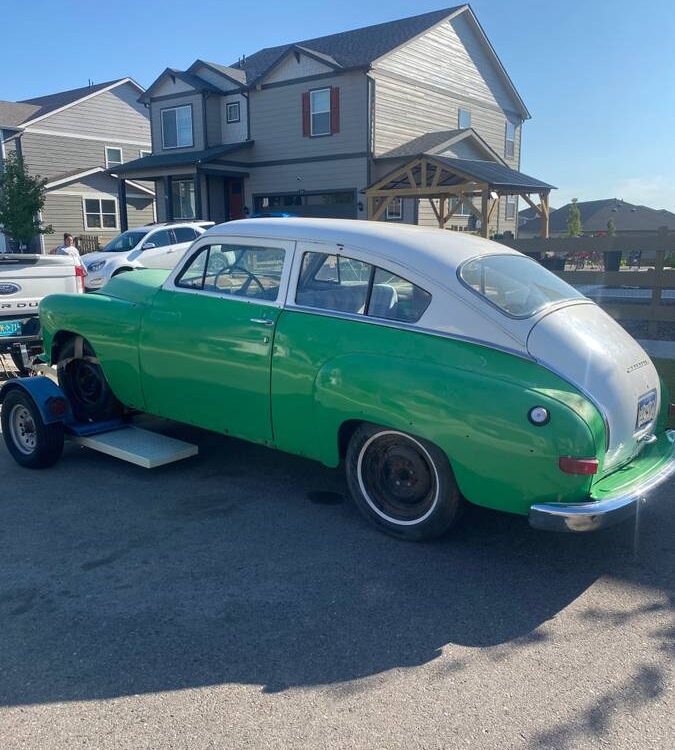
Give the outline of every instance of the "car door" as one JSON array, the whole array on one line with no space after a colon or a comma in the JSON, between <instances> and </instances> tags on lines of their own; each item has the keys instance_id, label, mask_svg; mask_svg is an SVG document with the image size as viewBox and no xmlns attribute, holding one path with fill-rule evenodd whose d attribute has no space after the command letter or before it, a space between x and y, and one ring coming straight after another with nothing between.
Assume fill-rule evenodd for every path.
<instances>
[{"instance_id":1,"label":"car door","mask_svg":"<svg viewBox=\"0 0 675 750\"><path fill-rule=\"evenodd\" d=\"M174 236L174 244L171 245L166 255L163 259L167 263L162 267L167 268L174 268L194 241L201 234L192 227L187 226L179 227L172 228Z\"/></svg>"},{"instance_id":2,"label":"car door","mask_svg":"<svg viewBox=\"0 0 675 750\"><path fill-rule=\"evenodd\" d=\"M170 254L171 248L175 243L175 238L172 230L168 228L160 228L148 234L143 242L141 246L141 253L138 259L142 266L149 268L172 268L176 263L170 264Z\"/></svg>"},{"instance_id":3,"label":"car door","mask_svg":"<svg viewBox=\"0 0 675 750\"><path fill-rule=\"evenodd\" d=\"M294 244L290 241L208 237L194 247L156 295L142 322L140 342L141 377L148 412L254 441L268 443L273 441L270 408L270 368L275 326L283 304Z\"/></svg>"}]
</instances>

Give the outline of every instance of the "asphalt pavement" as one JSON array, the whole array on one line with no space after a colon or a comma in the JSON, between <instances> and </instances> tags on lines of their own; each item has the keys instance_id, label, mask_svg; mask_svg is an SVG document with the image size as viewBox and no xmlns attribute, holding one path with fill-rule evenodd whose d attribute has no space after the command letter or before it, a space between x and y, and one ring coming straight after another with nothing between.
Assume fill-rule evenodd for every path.
<instances>
[{"instance_id":1,"label":"asphalt pavement","mask_svg":"<svg viewBox=\"0 0 675 750\"><path fill-rule=\"evenodd\" d=\"M70 444L56 468L34 472L17 467L0 442L0 747L4 750L294 748L491 749L670 748L675 735L672 673L675 515L673 486L662 489L642 511L638 532L631 523L592 535L554 535L530 529L522 518L469 507L456 533L440 542L413 545L388 538L366 524L348 498L341 472L292 456L190 428L161 423L168 434L198 442L201 455L151 472Z\"/></svg>"}]
</instances>

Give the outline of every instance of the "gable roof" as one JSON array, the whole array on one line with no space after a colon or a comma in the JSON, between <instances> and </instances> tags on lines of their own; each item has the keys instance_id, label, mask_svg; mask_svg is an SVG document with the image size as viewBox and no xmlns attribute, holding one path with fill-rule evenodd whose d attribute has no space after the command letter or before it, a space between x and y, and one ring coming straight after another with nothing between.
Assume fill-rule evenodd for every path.
<instances>
[{"instance_id":1,"label":"gable roof","mask_svg":"<svg viewBox=\"0 0 675 750\"><path fill-rule=\"evenodd\" d=\"M247 85L252 85L263 76L294 47L302 48L331 59L342 68L354 68L367 67L375 60L403 44L467 6L460 5L453 7L405 18L293 43L263 49L245 58L229 67L243 71Z\"/></svg>"},{"instance_id":2,"label":"gable roof","mask_svg":"<svg viewBox=\"0 0 675 750\"><path fill-rule=\"evenodd\" d=\"M208 92L222 94L223 90L210 82L193 73L192 70L196 65L196 63L202 61L197 61L187 71L183 71L169 67L165 68L150 86L139 98L139 101L144 102L148 101L152 95L153 91L162 80L168 76L174 79L179 79L190 86L197 91L206 91Z\"/></svg>"},{"instance_id":3,"label":"gable roof","mask_svg":"<svg viewBox=\"0 0 675 750\"><path fill-rule=\"evenodd\" d=\"M440 153L447 148L461 140L470 139L476 142L481 149L498 163L506 164L502 157L490 147L487 143L472 127L442 131L429 132L415 138L381 155L377 159L399 158L426 154L430 155Z\"/></svg>"},{"instance_id":4,"label":"gable roof","mask_svg":"<svg viewBox=\"0 0 675 750\"><path fill-rule=\"evenodd\" d=\"M219 74L224 76L237 85L245 85L245 74L243 70L238 69L231 67L218 64L213 62L197 59L188 69L188 73L193 73L199 66L203 66L209 68Z\"/></svg>"},{"instance_id":5,"label":"gable roof","mask_svg":"<svg viewBox=\"0 0 675 750\"><path fill-rule=\"evenodd\" d=\"M633 204L614 198L593 201L577 202L581 217L583 232L606 232L608 222L611 218L614 222L616 231L654 231L664 226L675 230L675 213L665 210L658 210L646 206ZM567 232L567 222L571 203L569 203L550 213L549 226L551 232ZM521 224L519 231L536 233L540 231L541 222L538 217Z\"/></svg>"},{"instance_id":6,"label":"gable roof","mask_svg":"<svg viewBox=\"0 0 675 750\"><path fill-rule=\"evenodd\" d=\"M24 100L17 102L0 101L0 127L16 128L23 127L33 122L57 111L68 107L97 93L114 88L124 83L130 83L141 91L143 91L142 87L131 78L127 77L111 81Z\"/></svg>"}]
</instances>

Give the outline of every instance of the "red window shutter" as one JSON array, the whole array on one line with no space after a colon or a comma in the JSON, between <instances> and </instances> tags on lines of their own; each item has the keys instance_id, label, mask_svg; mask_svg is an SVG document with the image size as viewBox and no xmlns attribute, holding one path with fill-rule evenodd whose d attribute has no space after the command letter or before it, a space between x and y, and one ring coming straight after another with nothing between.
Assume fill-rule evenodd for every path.
<instances>
[{"instance_id":1,"label":"red window shutter","mask_svg":"<svg viewBox=\"0 0 675 750\"><path fill-rule=\"evenodd\" d=\"M303 136L310 136L311 132L310 125L310 96L309 92L304 92L302 95L302 122Z\"/></svg>"},{"instance_id":2,"label":"red window shutter","mask_svg":"<svg viewBox=\"0 0 675 750\"><path fill-rule=\"evenodd\" d=\"M331 134L340 133L340 92L339 87L331 87Z\"/></svg>"}]
</instances>

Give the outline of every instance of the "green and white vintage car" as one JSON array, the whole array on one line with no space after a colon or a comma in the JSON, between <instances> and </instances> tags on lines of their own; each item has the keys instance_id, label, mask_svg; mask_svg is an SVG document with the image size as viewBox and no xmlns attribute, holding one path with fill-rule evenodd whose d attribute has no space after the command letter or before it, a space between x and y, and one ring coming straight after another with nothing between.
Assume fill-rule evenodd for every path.
<instances>
[{"instance_id":1,"label":"green and white vintage car","mask_svg":"<svg viewBox=\"0 0 675 750\"><path fill-rule=\"evenodd\" d=\"M334 468L344 461L350 492L363 514L384 531L415 541L441 535L455 523L463 501L527 516L534 527L578 531L598 528L626 517L650 490L669 479L675 469L673 434L666 429L670 401L651 361L641 347L595 304L533 260L500 244L453 232L376 222L270 218L233 222L212 228L195 242L173 272L144 270L113 278L100 292L86 296L52 295L41 304L41 319L48 358L59 367L59 379L78 420L103 420L127 410L139 410L312 458Z\"/></svg>"}]
</instances>

